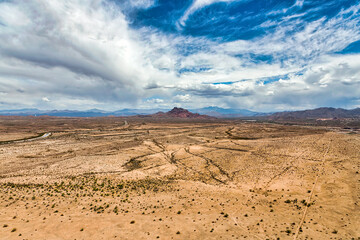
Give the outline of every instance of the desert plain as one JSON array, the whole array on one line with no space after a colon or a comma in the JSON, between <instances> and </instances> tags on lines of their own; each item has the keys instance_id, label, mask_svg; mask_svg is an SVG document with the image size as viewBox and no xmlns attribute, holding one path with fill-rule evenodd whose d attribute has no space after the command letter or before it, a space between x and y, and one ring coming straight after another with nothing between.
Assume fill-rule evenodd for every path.
<instances>
[{"instance_id":1,"label":"desert plain","mask_svg":"<svg viewBox=\"0 0 360 240\"><path fill-rule=\"evenodd\" d=\"M360 239L360 133L342 129L312 126L304 126L236 120L217 120L181 121L110 117L105 118L0 117L0 239L320 239Z\"/></svg>"}]
</instances>

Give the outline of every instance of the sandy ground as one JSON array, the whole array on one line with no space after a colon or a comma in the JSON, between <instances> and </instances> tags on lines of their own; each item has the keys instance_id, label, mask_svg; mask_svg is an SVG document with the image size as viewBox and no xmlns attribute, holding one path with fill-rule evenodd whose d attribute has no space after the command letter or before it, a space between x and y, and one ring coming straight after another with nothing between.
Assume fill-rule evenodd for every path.
<instances>
[{"instance_id":1,"label":"sandy ground","mask_svg":"<svg viewBox=\"0 0 360 240\"><path fill-rule=\"evenodd\" d=\"M360 188L360 135L334 132L322 128L280 125L276 124L221 121L217 122L185 122L181 123L132 120L126 126L120 118L96 119L19 118L0 120L1 137L7 140L25 138L46 132L53 133L50 137L29 142L0 144L0 239L360 239L360 210L359 206Z\"/></svg>"}]
</instances>

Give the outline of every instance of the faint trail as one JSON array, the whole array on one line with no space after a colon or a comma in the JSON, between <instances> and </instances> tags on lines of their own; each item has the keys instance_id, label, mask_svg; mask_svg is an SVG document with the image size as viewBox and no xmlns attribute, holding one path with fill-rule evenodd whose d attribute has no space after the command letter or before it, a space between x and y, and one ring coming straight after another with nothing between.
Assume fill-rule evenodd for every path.
<instances>
[{"instance_id":1,"label":"faint trail","mask_svg":"<svg viewBox=\"0 0 360 240\"><path fill-rule=\"evenodd\" d=\"M285 168L279 173L275 175L264 185L263 189L266 190L267 190L267 189L273 181L274 180L284 174L289 170L294 167L294 162L299 159L302 158L303 155L305 151L304 149L300 154L299 156L298 156L290 162L290 166L289 166Z\"/></svg>"},{"instance_id":2,"label":"faint trail","mask_svg":"<svg viewBox=\"0 0 360 240\"><path fill-rule=\"evenodd\" d=\"M238 223L234 217L231 217L232 219L236 224L236 227L237 225L239 229L240 228L250 235L252 237L254 237L261 240L262 239L264 239L256 235L252 234L249 233L249 231L240 225Z\"/></svg>"},{"instance_id":3,"label":"faint trail","mask_svg":"<svg viewBox=\"0 0 360 240\"><path fill-rule=\"evenodd\" d=\"M299 232L302 226L306 216L309 206L310 205L306 204L306 206L301 220L298 225L298 227L296 231L294 236L294 240L296 240L299 234ZM307 200L307 204L308 203L310 203L313 195L314 193L315 188L317 184L320 174L317 174L315 181L312 188L309 196ZM326 159L325 158L328 153L328 152L330 148L331 142L329 142L328 147L323 156L323 159L320 167L324 168L323 167Z\"/></svg>"},{"instance_id":4,"label":"faint trail","mask_svg":"<svg viewBox=\"0 0 360 240\"><path fill-rule=\"evenodd\" d=\"M290 169L294 166L289 166L287 167L282 171L278 174L274 176L265 184L264 189L264 190L268 190L267 189L273 180L279 177L284 174Z\"/></svg>"},{"instance_id":5,"label":"faint trail","mask_svg":"<svg viewBox=\"0 0 360 240\"><path fill-rule=\"evenodd\" d=\"M304 159L303 155L304 157L305 150L302 150L299 155L292 160L290 161L289 166L285 168L279 173L275 175L267 182L266 183L263 188L265 189L263 190L267 190L267 189L273 181L274 180L284 174L292 168L296 168L296 166L294 166L294 164L297 160L301 159L306 160L310 160L308 159ZM319 137L318 139L314 141L314 143L318 142L322 137ZM287 153L282 156L292 156ZM318 160L318 162L321 162L323 160Z\"/></svg>"}]
</instances>

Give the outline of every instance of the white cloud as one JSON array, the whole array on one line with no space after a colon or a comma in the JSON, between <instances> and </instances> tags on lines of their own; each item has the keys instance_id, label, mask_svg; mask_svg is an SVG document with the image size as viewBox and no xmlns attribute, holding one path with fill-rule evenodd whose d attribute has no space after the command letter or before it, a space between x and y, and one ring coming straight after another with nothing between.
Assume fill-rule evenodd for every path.
<instances>
[{"instance_id":1,"label":"white cloud","mask_svg":"<svg viewBox=\"0 0 360 240\"><path fill-rule=\"evenodd\" d=\"M156 98L154 99L149 99L145 102L155 104L164 103L164 101L165 100Z\"/></svg>"},{"instance_id":2,"label":"white cloud","mask_svg":"<svg viewBox=\"0 0 360 240\"><path fill-rule=\"evenodd\" d=\"M303 6L304 2L304 0L296 0L296 1L294 5L294 6L301 7Z\"/></svg>"},{"instance_id":3,"label":"white cloud","mask_svg":"<svg viewBox=\"0 0 360 240\"><path fill-rule=\"evenodd\" d=\"M131 6L138 8L149 8L155 5L155 0L131 0L130 2Z\"/></svg>"},{"instance_id":4,"label":"white cloud","mask_svg":"<svg viewBox=\"0 0 360 240\"><path fill-rule=\"evenodd\" d=\"M186 95L176 95L173 99L174 102L183 102L183 103L187 102L191 102L191 96L188 94L184 94Z\"/></svg>"},{"instance_id":5,"label":"white cloud","mask_svg":"<svg viewBox=\"0 0 360 240\"><path fill-rule=\"evenodd\" d=\"M282 65L293 67L310 65L318 60L321 56L338 51L342 50L349 44L360 39L360 31L356 28L360 23L360 19L357 15L358 8L353 6L351 11L342 11L334 17L330 19L324 17L318 20L311 22L306 22L299 20L290 22L286 21L280 22L274 32L268 34L263 37L248 41L240 40L234 41L216 46L216 52L223 52L230 55L252 53L256 55L267 55L272 56L275 61L282 61Z\"/></svg>"},{"instance_id":6,"label":"white cloud","mask_svg":"<svg viewBox=\"0 0 360 240\"><path fill-rule=\"evenodd\" d=\"M283 20L272 33L251 40L240 40L224 43L214 41L204 38L166 34L150 28L133 29L119 6L111 2L98 0L82 1L29 0L14 2L0 2L0 45L0 108L40 107L45 104L54 108L69 109L99 108L110 110L144 104L148 106L168 106L178 104L189 107L201 107L216 105L225 107L248 108L255 110L265 110L320 106L324 105L359 106L360 86L360 55L333 55L333 52L340 51L350 43L360 39L358 11L360 4L343 10L331 19L321 19L307 24L296 17ZM196 11L216 2L230 2L223 0L196 0L181 19L185 23L187 18ZM268 62L257 62L252 59L253 55L270 56L272 60ZM278 81L264 85L264 79L277 76L289 76ZM139 1L131 3L139 7L151 7L154 1ZM51 96L51 100L43 96ZM185 48L191 49L190 54Z\"/></svg>"},{"instance_id":7,"label":"white cloud","mask_svg":"<svg viewBox=\"0 0 360 240\"><path fill-rule=\"evenodd\" d=\"M229 2L238 1L236 0L193 0L193 2L190 7L186 10L183 16L179 19L178 23L178 27L180 28L185 26L186 24L186 22L191 15L202 8L203 8L212 4L222 2Z\"/></svg>"},{"instance_id":8,"label":"white cloud","mask_svg":"<svg viewBox=\"0 0 360 240\"><path fill-rule=\"evenodd\" d=\"M79 0L70 2L60 1L40 1L41 7L33 1L11 3L5 2L0 3L0 15L7 24L0 27L0 74L8 79L8 87L12 94L19 94L16 90L20 85L25 90L20 94L25 97L28 91L28 97L36 99L36 92L44 91L69 97L87 98L102 101L122 101L129 103L138 101L138 96L142 94L142 86L146 80L149 67L143 60L143 48L136 32L130 30L124 16L114 3L99 1L90 1L84 2ZM23 21L27 24L20 26L12 24L11 18L28 19L35 19L31 21ZM9 14L3 14L5 10Z\"/></svg>"}]
</instances>

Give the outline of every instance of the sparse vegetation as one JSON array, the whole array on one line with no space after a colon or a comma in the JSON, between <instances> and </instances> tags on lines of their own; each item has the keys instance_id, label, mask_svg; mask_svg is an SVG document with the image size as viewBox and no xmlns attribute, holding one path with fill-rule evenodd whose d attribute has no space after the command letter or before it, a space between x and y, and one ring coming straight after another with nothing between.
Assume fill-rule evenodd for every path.
<instances>
[{"instance_id":1,"label":"sparse vegetation","mask_svg":"<svg viewBox=\"0 0 360 240\"><path fill-rule=\"evenodd\" d=\"M26 238L32 234L35 238L45 232L37 225L55 223L65 226L72 224L77 227L66 229L77 234L93 234L91 228L96 224L103 236L93 233L100 238L119 238L125 231L129 238L135 233L144 238L165 238L169 232L180 234L185 238L193 233L204 234L204 238L224 239L247 238L285 238L296 233L298 221L304 213L304 209L311 206L311 215L306 215L298 234L311 238L313 233L328 239L328 234L337 234L336 238L344 238L355 231L355 212L344 210L342 230L338 232L328 221L332 216L332 202L327 202L327 196L334 196L334 189L340 189L342 199L352 199L354 193L338 187L347 185L351 180L343 181L345 174L354 174L356 170L357 152L352 152L359 144L352 136L327 133L322 129L256 123L238 123L228 128L229 122L211 123L199 123L189 126L183 123L149 123L145 124L130 123L124 130L116 125L99 123L85 124L97 119L83 121L80 129L70 125L81 124L73 120L65 120L69 127L60 126L52 138L45 141L3 145L0 151L0 159L9 173L0 173L0 203L4 210L3 231L8 239L21 234ZM329 140L331 144L327 159L331 159L331 164L320 164ZM309 194L318 175L323 185L320 193L318 185L314 187L313 198ZM104 229L115 222L120 226L109 235ZM20 231L15 228L29 222L35 226L30 233L27 227ZM88 221L84 231L83 222L90 217L100 219L94 223ZM63 236L59 229L65 228L53 229L58 236ZM349 151L344 141L352 147ZM323 168L332 174L324 174ZM305 230L311 225L312 232ZM343 202L339 200L338 204L343 207ZM17 232L14 236L11 229Z\"/></svg>"}]
</instances>

